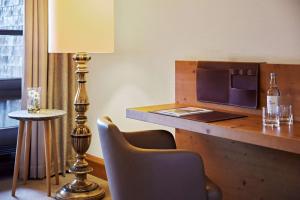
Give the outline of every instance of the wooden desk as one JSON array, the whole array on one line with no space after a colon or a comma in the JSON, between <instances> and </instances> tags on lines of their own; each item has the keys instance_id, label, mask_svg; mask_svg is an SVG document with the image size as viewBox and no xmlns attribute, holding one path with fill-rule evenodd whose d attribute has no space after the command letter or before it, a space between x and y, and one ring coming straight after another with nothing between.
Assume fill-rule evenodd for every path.
<instances>
[{"instance_id":1,"label":"wooden desk","mask_svg":"<svg viewBox=\"0 0 300 200\"><path fill-rule=\"evenodd\" d=\"M196 71L199 66L209 65L218 65L221 62L202 61L176 61L175 66L175 98L176 104L161 105L127 109L127 117L134 119L176 128L175 139L178 148L187 149L199 153L204 161L206 174L216 183L222 188L224 200L251 200L255 199L266 200L300 200L300 96L299 83L300 65L274 64L260 63L259 79L259 103L258 108L266 105L266 92L269 84L268 79L270 72L276 72L278 75L278 83L282 96L286 97L287 103L293 104L293 110L294 118L296 121L292 127L283 126L279 129L263 129L261 121L261 109L251 109L197 101L196 86L197 82ZM226 112L238 112L250 117L210 123L204 123L151 113L149 111L178 107L185 105L223 110ZM231 65L227 61L222 64Z\"/></svg>"},{"instance_id":2,"label":"wooden desk","mask_svg":"<svg viewBox=\"0 0 300 200\"><path fill-rule=\"evenodd\" d=\"M167 104L165 105L159 105L127 109L126 114L128 118L134 119L166 126L176 128L176 133L175 135L177 147L194 151L199 153L204 160L205 170L208 176L222 188L224 199L229 200L267 199L278 200L286 199L293 200L299 199L300 189L300 123L296 121L292 127L283 126L279 129L263 128L260 116L246 114L250 117L209 123L205 123L152 113L151 111L181 107L185 105L179 104Z\"/></svg>"},{"instance_id":3,"label":"wooden desk","mask_svg":"<svg viewBox=\"0 0 300 200\"><path fill-rule=\"evenodd\" d=\"M300 154L300 123L296 122L291 126L283 125L279 128L266 128L262 126L262 122L261 116L248 114L246 115L249 117L209 123L194 121L186 119L151 113L151 112L159 110L183 107L187 105L179 104L166 104L164 105L159 105L127 109L126 113L128 118L134 119L166 126L194 132L218 137L235 141L242 142L289 152Z\"/></svg>"}]
</instances>

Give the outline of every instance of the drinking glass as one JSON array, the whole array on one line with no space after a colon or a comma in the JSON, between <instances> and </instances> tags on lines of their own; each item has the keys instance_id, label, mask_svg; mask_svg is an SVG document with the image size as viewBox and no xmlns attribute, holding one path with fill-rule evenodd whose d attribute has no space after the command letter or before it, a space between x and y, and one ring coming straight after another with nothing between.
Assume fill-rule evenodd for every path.
<instances>
[{"instance_id":1,"label":"drinking glass","mask_svg":"<svg viewBox=\"0 0 300 200\"><path fill-rule=\"evenodd\" d=\"M292 105L280 105L279 107L278 105L279 115L280 124L286 124L291 125L293 124L293 120Z\"/></svg>"},{"instance_id":2,"label":"drinking glass","mask_svg":"<svg viewBox=\"0 0 300 200\"><path fill-rule=\"evenodd\" d=\"M275 127L279 127L280 125L279 115L278 108L277 108L272 112L268 112L268 109L266 107L262 107L262 122L264 126Z\"/></svg>"},{"instance_id":3,"label":"drinking glass","mask_svg":"<svg viewBox=\"0 0 300 200\"><path fill-rule=\"evenodd\" d=\"M37 113L39 112L41 107L40 108L41 102L41 88L39 87L34 87L32 88L27 88L27 111L30 113Z\"/></svg>"}]
</instances>

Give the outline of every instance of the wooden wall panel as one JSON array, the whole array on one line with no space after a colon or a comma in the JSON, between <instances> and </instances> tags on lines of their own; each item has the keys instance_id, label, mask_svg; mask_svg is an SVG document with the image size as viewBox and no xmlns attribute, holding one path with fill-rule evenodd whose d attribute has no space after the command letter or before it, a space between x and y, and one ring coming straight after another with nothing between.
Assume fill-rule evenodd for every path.
<instances>
[{"instance_id":1,"label":"wooden wall panel","mask_svg":"<svg viewBox=\"0 0 300 200\"><path fill-rule=\"evenodd\" d=\"M175 95L176 103L189 104L193 104L193 106L196 102L197 97L196 94L196 71L198 63L197 61L176 61L175 68Z\"/></svg>"},{"instance_id":2,"label":"wooden wall panel","mask_svg":"<svg viewBox=\"0 0 300 200\"><path fill-rule=\"evenodd\" d=\"M199 153L203 158L207 174L222 188L225 200L250 200L254 199L267 200L300 199L300 155L239 142L235 142L227 139L218 138L213 136L176 129L176 141L179 148L189 149ZM267 64L263 62L260 66L260 84L259 107L260 108L266 104L266 91L268 87L269 72L276 72L278 75L278 81L280 90L282 94L284 103L289 103L293 105L294 118L298 121L300 120L300 65ZM260 109L250 109L209 103L198 102L196 96L196 70L198 65L201 65L202 61L176 61L176 84L175 89L176 103L195 106L206 107L216 109L239 112L240 113L261 115Z\"/></svg>"},{"instance_id":3,"label":"wooden wall panel","mask_svg":"<svg viewBox=\"0 0 300 200\"><path fill-rule=\"evenodd\" d=\"M269 80L269 75L272 71L277 73L277 77L279 88L281 92L281 101L284 103L292 104L293 108L294 116L297 121L300 121L300 65L275 64L261 64L260 77L260 84L261 88L260 97L260 105L266 105L266 92L269 85L268 78Z\"/></svg>"},{"instance_id":4,"label":"wooden wall panel","mask_svg":"<svg viewBox=\"0 0 300 200\"><path fill-rule=\"evenodd\" d=\"M224 200L298 200L300 195L300 155L290 153L257 146L201 134L177 129L176 132L176 141L178 148L187 149L191 150L200 154L204 161L205 171L210 178L222 188Z\"/></svg>"},{"instance_id":5,"label":"wooden wall panel","mask_svg":"<svg viewBox=\"0 0 300 200\"><path fill-rule=\"evenodd\" d=\"M90 174L97 177L102 179L107 180L107 177L105 169L104 160L102 158L94 156L90 154L87 154L86 156L86 160L91 168L92 166L93 170Z\"/></svg>"},{"instance_id":6,"label":"wooden wall panel","mask_svg":"<svg viewBox=\"0 0 300 200\"><path fill-rule=\"evenodd\" d=\"M198 65L202 62L198 61L176 61L175 70L175 97L176 103L198 106L204 106L210 108L240 112L252 114L257 114L260 112L257 110L253 109L243 108L232 106L223 105L210 103L202 102L197 101L196 90L196 72Z\"/></svg>"},{"instance_id":7,"label":"wooden wall panel","mask_svg":"<svg viewBox=\"0 0 300 200\"><path fill-rule=\"evenodd\" d=\"M295 119L299 121L300 119L300 65L274 64L270 64L262 63L260 66L260 87L259 104L259 108L266 105L266 91L269 85L269 76L270 72L276 72L278 76L278 82L280 90L282 94L282 98L284 103L288 103L293 105L293 108ZM196 71L198 66L206 62L207 61L176 61L175 78L175 95L176 103L199 106L203 106L217 109L233 111L252 114L261 114L260 109L251 109L232 106L221 105L217 104L201 102L197 102L196 89Z\"/></svg>"}]
</instances>

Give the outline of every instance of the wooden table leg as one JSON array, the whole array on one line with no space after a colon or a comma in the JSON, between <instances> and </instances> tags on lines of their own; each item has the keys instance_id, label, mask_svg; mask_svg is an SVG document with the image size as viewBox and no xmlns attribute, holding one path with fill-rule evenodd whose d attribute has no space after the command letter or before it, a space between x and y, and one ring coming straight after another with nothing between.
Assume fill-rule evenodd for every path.
<instances>
[{"instance_id":1,"label":"wooden table leg","mask_svg":"<svg viewBox=\"0 0 300 200\"><path fill-rule=\"evenodd\" d=\"M19 123L18 135L17 140L16 153L15 157L14 172L13 177L12 192L12 196L15 196L16 186L18 177L19 169L19 164L20 160L21 152L22 147L23 139L24 126L25 122L20 120Z\"/></svg>"},{"instance_id":2,"label":"wooden table leg","mask_svg":"<svg viewBox=\"0 0 300 200\"><path fill-rule=\"evenodd\" d=\"M59 182L58 167L58 155L57 142L56 133L55 120L53 120L55 119L51 120L51 125L52 139L52 143L54 150L53 152L54 156L53 154L54 160L54 167L56 183L58 186Z\"/></svg>"},{"instance_id":3,"label":"wooden table leg","mask_svg":"<svg viewBox=\"0 0 300 200\"><path fill-rule=\"evenodd\" d=\"M51 153L50 144L50 140L49 127L50 129L49 122L51 121L47 120L45 121L44 122L44 135L45 149L46 173L47 191L47 195L50 196L51 196L51 179L50 175L51 163Z\"/></svg>"},{"instance_id":4,"label":"wooden table leg","mask_svg":"<svg viewBox=\"0 0 300 200\"><path fill-rule=\"evenodd\" d=\"M24 184L25 184L28 178L29 162L30 149L31 141L32 127L32 123L31 121L27 121L26 126L25 143L25 148L24 165Z\"/></svg>"}]
</instances>

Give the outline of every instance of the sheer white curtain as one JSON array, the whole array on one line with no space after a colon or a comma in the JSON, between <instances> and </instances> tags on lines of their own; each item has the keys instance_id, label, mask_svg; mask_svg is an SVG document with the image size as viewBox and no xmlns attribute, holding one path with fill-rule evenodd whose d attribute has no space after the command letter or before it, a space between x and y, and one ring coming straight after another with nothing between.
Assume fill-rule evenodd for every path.
<instances>
[{"instance_id":1,"label":"sheer white curtain","mask_svg":"<svg viewBox=\"0 0 300 200\"><path fill-rule=\"evenodd\" d=\"M74 75L75 69L72 65L71 55L65 54L48 54L47 34L48 30L47 26L48 22L48 0L24 0L25 8L25 25L24 29L25 43L25 60L22 103L23 110L26 108L26 87L42 87L42 108L50 108L61 109L67 111L67 115L62 119L56 121L56 131L58 140L60 172L65 173L66 168L72 162L73 154L70 134L74 124L73 120L74 116L73 102L75 91L75 80ZM32 131L29 174L31 178L41 178L45 177L45 163L43 133L43 128L41 123L33 123Z\"/></svg>"}]
</instances>

